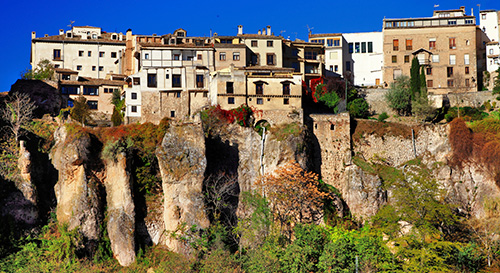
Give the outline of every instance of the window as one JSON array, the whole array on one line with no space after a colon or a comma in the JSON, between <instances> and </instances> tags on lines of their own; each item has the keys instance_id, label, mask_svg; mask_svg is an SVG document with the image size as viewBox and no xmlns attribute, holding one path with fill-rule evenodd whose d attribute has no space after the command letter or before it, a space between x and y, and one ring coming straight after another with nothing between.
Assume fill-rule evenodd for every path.
<instances>
[{"instance_id":1,"label":"window","mask_svg":"<svg viewBox=\"0 0 500 273\"><path fill-rule=\"evenodd\" d=\"M175 96L176 98L180 98L181 96L181 92L175 92Z\"/></svg>"},{"instance_id":2,"label":"window","mask_svg":"<svg viewBox=\"0 0 500 273\"><path fill-rule=\"evenodd\" d=\"M196 87L199 88L203 88L204 86L204 75L196 75Z\"/></svg>"},{"instance_id":3,"label":"window","mask_svg":"<svg viewBox=\"0 0 500 273\"><path fill-rule=\"evenodd\" d=\"M148 79L147 77L148 81L147 86L150 87L157 87L157 85L156 74L148 74Z\"/></svg>"},{"instance_id":4,"label":"window","mask_svg":"<svg viewBox=\"0 0 500 273\"><path fill-rule=\"evenodd\" d=\"M334 68L331 64L330 66L330 71L335 71L333 70Z\"/></svg>"},{"instance_id":5,"label":"window","mask_svg":"<svg viewBox=\"0 0 500 273\"><path fill-rule=\"evenodd\" d=\"M81 69L82 71L82 66L81 65L77 65L76 70L80 71Z\"/></svg>"},{"instance_id":6,"label":"window","mask_svg":"<svg viewBox=\"0 0 500 273\"><path fill-rule=\"evenodd\" d=\"M373 42L368 42L368 53L373 53Z\"/></svg>"},{"instance_id":7,"label":"window","mask_svg":"<svg viewBox=\"0 0 500 273\"><path fill-rule=\"evenodd\" d=\"M283 95L290 95L290 83L283 83L283 87L282 90L283 88L282 92L283 90Z\"/></svg>"},{"instance_id":8,"label":"window","mask_svg":"<svg viewBox=\"0 0 500 273\"><path fill-rule=\"evenodd\" d=\"M333 39L327 39L327 46L333 46Z\"/></svg>"},{"instance_id":9,"label":"window","mask_svg":"<svg viewBox=\"0 0 500 273\"><path fill-rule=\"evenodd\" d=\"M465 85L466 87L470 87L470 79L465 79Z\"/></svg>"},{"instance_id":10,"label":"window","mask_svg":"<svg viewBox=\"0 0 500 273\"><path fill-rule=\"evenodd\" d=\"M136 92L132 92L131 94L131 98L132 100L136 100L137 98L137 93Z\"/></svg>"},{"instance_id":11,"label":"window","mask_svg":"<svg viewBox=\"0 0 500 273\"><path fill-rule=\"evenodd\" d=\"M284 98L283 103L285 105L289 105L289 98Z\"/></svg>"},{"instance_id":12,"label":"window","mask_svg":"<svg viewBox=\"0 0 500 273\"><path fill-rule=\"evenodd\" d=\"M53 52L53 59L56 60L61 60L61 50L59 49L54 49Z\"/></svg>"},{"instance_id":13,"label":"window","mask_svg":"<svg viewBox=\"0 0 500 273\"><path fill-rule=\"evenodd\" d=\"M235 98L233 97L228 97L228 104L235 104Z\"/></svg>"},{"instance_id":14,"label":"window","mask_svg":"<svg viewBox=\"0 0 500 273\"><path fill-rule=\"evenodd\" d=\"M300 72L300 66L298 62L293 62L292 64L292 68L296 69L295 70L295 72Z\"/></svg>"},{"instance_id":15,"label":"window","mask_svg":"<svg viewBox=\"0 0 500 273\"><path fill-rule=\"evenodd\" d=\"M349 51L350 54L352 54L354 50L353 51L354 47L353 43L348 43Z\"/></svg>"},{"instance_id":16,"label":"window","mask_svg":"<svg viewBox=\"0 0 500 273\"><path fill-rule=\"evenodd\" d=\"M83 57L84 53L84 51L79 51L79 57Z\"/></svg>"},{"instance_id":17,"label":"window","mask_svg":"<svg viewBox=\"0 0 500 273\"><path fill-rule=\"evenodd\" d=\"M465 19L465 24L474 24L474 21L471 19Z\"/></svg>"},{"instance_id":18,"label":"window","mask_svg":"<svg viewBox=\"0 0 500 273\"><path fill-rule=\"evenodd\" d=\"M315 51L306 51L305 54L305 59L316 60L317 58L317 52Z\"/></svg>"},{"instance_id":19,"label":"window","mask_svg":"<svg viewBox=\"0 0 500 273\"><path fill-rule=\"evenodd\" d=\"M180 60L180 54L174 54L173 59L174 60Z\"/></svg>"},{"instance_id":20,"label":"window","mask_svg":"<svg viewBox=\"0 0 500 273\"><path fill-rule=\"evenodd\" d=\"M447 82L447 86L449 87L453 87L454 85L454 80L452 79L448 79Z\"/></svg>"},{"instance_id":21,"label":"window","mask_svg":"<svg viewBox=\"0 0 500 273\"><path fill-rule=\"evenodd\" d=\"M431 88L432 86L433 88L433 80L427 80L427 87Z\"/></svg>"},{"instance_id":22,"label":"window","mask_svg":"<svg viewBox=\"0 0 500 273\"><path fill-rule=\"evenodd\" d=\"M259 95L263 95L263 84L262 82L260 83L255 83L256 87L256 94Z\"/></svg>"},{"instance_id":23,"label":"window","mask_svg":"<svg viewBox=\"0 0 500 273\"><path fill-rule=\"evenodd\" d=\"M234 83L232 82L226 82L226 93L229 94L233 94L234 92Z\"/></svg>"},{"instance_id":24,"label":"window","mask_svg":"<svg viewBox=\"0 0 500 273\"><path fill-rule=\"evenodd\" d=\"M453 75L453 67L447 67L447 77L452 77Z\"/></svg>"},{"instance_id":25,"label":"window","mask_svg":"<svg viewBox=\"0 0 500 273\"><path fill-rule=\"evenodd\" d=\"M366 42L362 42L361 45L361 53L366 53Z\"/></svg>"},{"instance_id":26,"label":"window","mask_svg":"<svg viewBox=\"0 0 500 273\"><path fill-rule=\"evenodd\" d=\"M334 46L338 47L339 45L340 47L340 39L334 39Z\"/></svg>"},{"instance_id":27,"label":"window","mask_svg":"<svg viewBox=\"0 0 500 273\"><path fill-rule=\"evenodd\" d=\"M398 39L394 39L393 42L393 51L398 51L399 49L399 41Z\"/></svg>"},{"instance_id":28,"label":"window","mask_svg":"<svg viewBox=\"0 0 500 273\"><path fill-rule=\"evenodd\" d=\"M337 72L338 72L338 65L335 65L334 67L334 71Z\"/></svg>"},{"instance_id":29,"label":"window","mask_svg":"<svg viewBox=\"0 0 500 273\"><path fill-rule=\"evenodd\" d=\"M92 66L92 71L96 71L96 66Z\"/></svg>"},{"instance_id":30,"label":"window","mask_svg":"<svg viewBox=\"0 0 500 273\"><path fill-rule=\"evenodd\" d=\"M457 21L455 20L448 20L448 25L457 25Z\"/></svg>"},{"instance_id":31,"label":"window","mask_svg":"<svg viewBox=\"0 0 500 273\"><path fill-rule=\"evenodd\" d=\"M98 87L96 86L84 86L83 91L83 95L90 95L97 96L99 94L98 91Z\"/></svg>"},{"instance_id":32,"label":"window","mask_svg":"<svg viewBox=\"0 0 500 273\"><path fill-rule=\"evenodd\" d=\"M88 57L91 57L92 56L92 52L90 51L88 51Z\"/></svg>"},{"instance_id":33,"label":"window","mask_svg":"<svg viewBox=\"0 0 500 273\"><path fill-rule=\"evenodd\" d=\"M239 61L240 59L240 53L238 52L234 52L233 55L233 61Z\"/></svg>"},{"instance_id":34,"label":"window","mask_svg":"<svg viewBox=\"0 0 500 273\"><path fill-rule=\"evenodd\" d=\"M93 110L97 110L98 108L98 101L90 100L88 100L87 103L90 109Z\"/></svg>"},{"instance_id":35,"label":"window","mask_svg":"<svg viewBox=\"0 0 500 273\"><path fill-rule=\"evenodd\" d=\"M173 75L172 80L172 87L181 87L181 75Z\"/></svg>"},{"instance_id":36,"label":"window","mask_svg":"<svg viewBox=\"0 0 500 273\"><path fill-rule=\"evenodd\" d=\"M251 43L251 47L257 47L258 45L258 41L256 40L252 40Z\"/></svg>"},{"instance_id":37,"label":"window","mask_svg":"<svg viewBox=\"0 0 500 273\"><path fill-rule=\"evenodd\" d=\"M175 111L171 111L170 113L170 117L173 118L175 117Z\"/></svg>"},{"instance_id":38,"label":"window","mask_svg":"<svg viewBox=\"0 0 500 273\"><path fill-rule=\"evenodd\" d=\"M132 113L136 113L137 111L137 106L131 106L131 111Z\"/></svg>"},{"instance_id":39,"label":"window","mask_svg":"<svg viewBox=\"0 0 500 273\"><path fill-rule=\"evenodd\" d=\"M346 71L351 71L351 63L352 62L348 61L346 63Z\"/></svg>"},{"instance_id":40,"label":"window","mask_svg":"<svg viewBox=\"0 0 500 273\"><path fill-rule=\"evenodd\" d=\"M99 57L104 57L105 55L105 53L103 52L99 52Z\"/></svg>"},{"instance_id":41,"label":"window","mask_svg":"<svg viewBox=\"0 0 500 273\"><path fill-rule=\"evenodd\" d=\"M483 20L487 19L486 18L486 14L481 14Z\"/></svg>"},{"instance_id":42,"label":"window","mask_svg":"<svg viewBox=\"0 0 500 273\"><path fill-rule=\"evenodd\" d=\"M392 55L392 59L391 57L392 61L392 63L397 63L397 56L396 55Z\"/></svg>"},{"instance_id":43,"label":"window","mask_svg":"<svg viewBox=\"0 0 500 273\"><path fill-rule=\"evenodd\" d=\"M439 55L432 55L432 62L435 63L439 63Z\"/></svg>"},{"instance_id":44,"label":"window","mask_svg":"<svg viewBox=\"0 0 500 273\"><path fill-rule=\"evenodd\" d=\"M55 64L54 67L55 68L59 68L61 66L59 64Z\"/></svg>"},{"instance_id":45,"label":"window","mask_svg":"<svg viewBox=\"0 0 500 273\"><path fill-rule=\"evenodd\" d=\"M456 63L456 55L449 55L449 64L451 65L455 65Z\"/></svg>"},{"instance_id":46,"label":"window","mask_svg":"<svg viewBox=\"0 0 500 273\"><path fill-rule=\"evenodd\" d=\"M406 39L406 50L412 50L412 39Z\"/></svg>"},{"instance_id":47,"label":"window","mask_svg":"<svg viewBox=\"0 0 500 273\"><path fill-rule=\"evenodd\" d=\"M219 56L219 60L221 61L225 61L226 59L226 53L224 52L220 52Z\"/></svg>"},{"instance_id":48,"label":"window","mask_svg":"<svg viewBox=\"0 0 500 273\"><path fill-rule=\"evenodd\" d=\"M104 71L104 70L103 66L99 66L99 71Z\"/></svg>"},{"instance_id":49,"label":"window","mask_svg":"<svg viewBox=\"0 0 500 273\"><path fill-rule=\"evenodd\" d=\"M429 40L429 50L432 50L436 48L436 39L434 38L430 39Z\"/></svg>"},{"instance_id":50,"label":"window","mask_svg":"<svg viewBox=\"0 0 500 273\"><path fill-rule=\"evenodd\" d=\"M251 59L251 64L254 65L259 65L260 61L258 52L257 54L252 54Z\"/></svg>"},{"instance_id":51,"label":"window","mask_svg":"<svg viewBox=\"0 0 500 273\"><path fill-rule=\"evenodd\" d=\"M361 43L357 42L355 44L355 53L360 53L360 44Z\"/></svg>"},{"instance_id":52,"label":"window","mask_svg":"<svg viewBox=\"0 0 500 273\"><path fill-rule=\"evenodd\" d=\"M267 47L273 47L273 41L267 41Z\"/></svg>"},{"instance_id":53,"label":"window","mask_svg":"<svg viewBox=\"0 0 500 273\"><path fill-rule=\"evenodd\" d=\"M469 74L470 72L469 71L469 67L465 67L465 74Z\"/></svg>"},{"instance_id":54,"label":"window","mask_svg":"<svg viewBox=\"0 0 500 273\"><path fill-rule=\"evenodd\" d=\"M134 77L133 80L133 85L140 85L140 78L138 77Z\"/></svg>"},{"instance_id":55,"label":"window","mask_svg":"<svg viewBox=\"0 0 500 273\"><path fill-rule=\"evenodd\" d=\"M275 54L271 53L268 53L267 56L267 65L273 65L277 64L275 62Z\"/></svg>"},{"instance_id":56,"label":"window","mask_svg":"<svg viewBox=\"0 0 500 273\"><path fill-rule=\"evenodd\" d=\"M197 54L197 60L202 60L202 54Z\"/></svg>"},{"instance_id":57,"label":"window","mask_svg":"<svg viewBox=\"0 0 500 273\"><path fill-rule=\"evenodd\" d=\"M144 55L144 59L148 60L149 58L149 53L145 53Z\"/></svg>"},{"instance_id":58,"label":"window","mask_svg":"<svg viewBox=\"0 0 500 273\"><path fill-rule=\"evenodd\" d=\"M494 50L492 49L491 50L490 48L489 53L491 56L494 52Z\"/></svg>"},{"instance_id":59,"label":"window","mask_svg":"<svg viewBox=\"0 0 500 273\"><path fill-rule=\"evenodd\" d=\"M469 54L464 54L464 65L469 65L470 63L470 61Z\"/></svg>"},{"instance_id":60,"label":"window","mask_svg":"<svg viewBox=\"0 0 500 273\"><path fill-rule=\"evenodd\" d=\"M78 86L62 86L61 89L61 93L64 94L79 94L79 90L80 90Z\"/></svg>"},{"instance_id":61,"label":"window","mask_svg":"<svg viewBox=\"0 0 500 273\"><path fill-rule=\"evenodd\" d=\"M432 68L431 67L427 67L426 70L426 74L428 75L432 75Z\"/></svg>"},{"instance_id":62,"label":"window","mask_svg":"<svg viewBox=\"0 0 500 273\"><path fill-rule=\"evenodd\" d=\"M257 98L257 104L262 105L263 103L263 99L261 98Z\"/></svg>"},{"instance_id":63,"label":"window","mask_svg":"<svg viewBox=\"0 0 500 273\"><path fill-rule=\"evenodd\" d=\"M117 57L117 53L115 52L111 52L111 58L116 58Z\"/></svg>"},{"instance_id":64,"label":"window","mask_svg":"<svg viewBox=\"0 0 500 273\"><path fill-rule=\"evenodd\" d=\"M409 55L405 55L404 58L404 63L409 63L410 61L410 56Z\"/></svg>"},{"instance_id":65,"label":"window","mask_svg":"<svg viewBox=\"0 0 500 273\"><path fill-rule=\"evenodd\" d=\"M449 38L449 49L456 49L456 38Z\"/></svg>"}]
</instances>

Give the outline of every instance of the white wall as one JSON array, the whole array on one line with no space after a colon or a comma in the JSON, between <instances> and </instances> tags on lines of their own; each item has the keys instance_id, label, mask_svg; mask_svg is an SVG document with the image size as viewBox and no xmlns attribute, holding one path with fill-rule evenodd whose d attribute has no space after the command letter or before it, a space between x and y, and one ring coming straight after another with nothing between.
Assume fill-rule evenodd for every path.
<instances>
[{"instance_id":1,"label":"white wall","mask_svg":"<svg viewBox=\"0 0 500 273\"><path fill-rule=\"evenodd\" d=\"M500 40L498 15L497 11L485 11L487 12L482 11L481 13L480 11L480 29L483 30L491 41L498 41Z\"/></svg>"},{"instance_id":2,"label":"white wall","mask_svg":"<svg viewBox=\"0 0 500 273\"><path fill-rule=\"evenodd\" d=\"M350 33L342 34L347 44L352 43L354 44L354 52L350 54L351 64L351 69L353 69L354 80L354 84L357 85L371 86L376 84L376 79L380 79L380 83L383 83L382 73L383 59L383 36L382 32L369 32L365 33ZM369 53L368 50L368 42L372 42L373 48L373 52ZM361 47L362 43L366 43L366 53L362 53ZM360 48L359 53L356 53L355 43L360 43ZM348 45L345 50L348 52Z\"/></svg>"}]
</instances>

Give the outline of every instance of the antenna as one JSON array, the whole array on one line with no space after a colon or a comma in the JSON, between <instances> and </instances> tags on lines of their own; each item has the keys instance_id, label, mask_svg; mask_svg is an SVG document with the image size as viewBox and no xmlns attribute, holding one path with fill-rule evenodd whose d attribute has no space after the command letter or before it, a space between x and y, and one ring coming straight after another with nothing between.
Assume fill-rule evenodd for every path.
<instances>
[{"instance_id":1,"label":"antenna","mask_svg":"<svg viewBox=\"0 0 500 273\"><path fill-rule=\"evenodd\" d=\"M312 33L312 29L313 31L314 27L309 27L307 24L306 26L308 30L308 34L311 35Z\"/></svg>"},{"instance_id":2,"label":"antenna","mask_svg":"<svg viewBox=\"0 0 500 273\"><path fill-rule=\"evenodd\" d=\"M68 26L71 30L73 26L72 26L74 22L75 24L75 21L71 21L70 19L70 24L66 26Z\"/></svg>"}]
</instances>

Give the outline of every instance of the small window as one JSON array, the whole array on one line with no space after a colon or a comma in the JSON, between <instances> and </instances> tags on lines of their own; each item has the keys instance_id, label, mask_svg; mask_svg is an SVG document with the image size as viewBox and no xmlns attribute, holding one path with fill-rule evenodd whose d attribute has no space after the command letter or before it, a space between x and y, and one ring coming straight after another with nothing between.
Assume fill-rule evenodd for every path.
<instances>
[{"instance_id":1,"label":"small window","mask_svg":"<svg viewBox=\"0 0 500 273\"><path fill-rule=\"evenodd\" d=\"M61 60L61 50L59 49L54 49L53 52L53 59L56 60Z\"/></svg>"},{"instance_id":2,"label":"small window","mask_svg":"<svg viewBox=\"0 0 500 273\"><path fill-rule=\"evenodd\" d=\"M456 63L456 55L449 55L449 64L451 65L455 65Z\"/></svg>"},{"instance_id":3,"label":"small window","mask_svg":"<svg viewBox=\"0 0 500 273\"><path fill-rule=\"evenodd\" d=\"M228 97L228 104L235 104L235 100L234 97Z\"/></svg>"},{"instance_id":4,"label":"small window","mask_svg":"<svg viewBox=\"0 0 500 273\"><path fill-rule=\"evenodd\" d=\"M92 71L96 71L96 66L92 66Z\"/></svg>"},{"instance_id":5,"label":"small window","mask_svg":"<svg viewBox=\"0 0 500 273\"><path fill-rule=\"evenodd\" d=\"M90 51L88 51L88 57L91 57L92 56L92 52Z\"/></svg>"},{"instance_id":6,"label":"small window","mask_svg":"<svg viewBox=\"0 0 500 273\"><path fill-rule=\"evenodd\" d=\"M175 95L176 98L180 98L181 96L181 92L176 92Z\"/></svg>"},{"instance_id":7,"label":"small window","mask_svg":"<svg viewBox=\"0 0 500 273\"><path fill-rule=\"evenodd\" d=\"M257 47L258 43L258 41L256 40L252 40L251 43L251 47Z\"/></svg>"},{"instance_id":8,"label":"small window","mask_svg":"<svg viewBox=\"0 0 500 273\"><path fill-rule=\"evenodd\" d=\"M180 60L180 54L174 54L174 55L173 59L176 60Z\"/></svg>"},{"instance_id":9,"label":"small window","mask_svg":"<svg viewBox=\"0 0 500 273\"><path fill-rule=\"evenodd\" d=\"M453 75L453 67L447 67L447 77L452 77Z\"/></svg>"},{"instance_id":10,"label":"small window","mask_svg":"<svg viewBox=\"0 0 500 273\"><path fill-rule=\"evenodd\" d=\"M148 81L147 86L150 87L157 87L157 85L156 74L148 74Z\"/></svg>"},{"instance_id":11,"label":"small window","mask_svg":"<svg viewBox=\"0 0 500 273\"><path fill-rule=\"evenodd\" d=\"M99 57L104 57L105 55L105 53L103 52L99 52Z\"/></svg>"},{"instance_id":12,"label":"small window","mask_svg":"<svg viewBox=\"0 0 500 273\"><path fill-rule=\"evenodd\" d=\"M263 83L258 83L254 84L256 85L256 94L259 95L263 95Z\"/></svg>"},{"instance_id":13,"label":"small window","mask_svg":"<svg viewBox=\"0 0 500 273\"><path fill-rule=\"evenodd\" d=\"M359 42L355 42L355 51L353 52L357 53L360 53L360 43Z\"/></svg>"},{"instance_id":14,"label":"small window","mask_svg":"<svg viewBox=\"0 0 500 273\"><path fill-rule=\"evenodd\" d=\"M427 87L432 88L433 86L433 80L427 80Z\"/></svg>"},{"instance_id":15,"label":"small window","mask_svg":"<svg viewBox=\"0 0 500 273\"><path fill-rule=\"evenodd\" d=\"M349 53L352 54L354 50L354 44L352 43L348 43Z\"/></svg>"},{"instance_id":16,"label":"small window","mask_svg":"<svg viewBox=\"0 0 500 273\"><path fill-rule=\"evenodd\" d=\"M399 49L399 41L398 39L394 39L393 42L393 51L398 51Z\"/></svg>"},{"instance_id":17,"label":"small window","mask_svg":"<svg viewBox=\"0 0 500 273\"><path fill-rule=\"evenodd\" d=\"M226 82L226 93L229 94L233 94L234 92L234 83L232 82Z\"/></svg>"},{"instance_id":18,"label":"small window","mask_svg":"<svg viewBox=\"0 0 500 273\"><path fill-rule=\"evenodd\" d=\"M435 63L439 63L440 60L439 55L432 55L432 62Z\"/></svg>"},{"instance_id":19,"label":"small window","mask_svg":"<svg viewBox=\"0 0 500 273\"><path fill-rule=\"evenodd\" d=\"M368 53L373 53L373 42L368 42Z\"/></svg>"},{"instance_id":20,"label":"small window","mask_svg":"<svg viewBox=\"0 0 500 273\"><path fill-rule=\"evenodd\" d=\"M83 57L84 53L84 51L79 51L79 57Z\"/></svg>"},{"instance_id":21,"label":"small window","mask_svg":"<svg viewBox=\"0 0 500 273\"><path fill-rule=\"evenodd\" d=\"M449 38L449 49L456 49L456 38Z\"/></svg>"},{"instance_id":22,"label":"small window","mask_svg":"<svg viewBox=\"0 0 500 273\"><path fill-rule=\"evenodd\" d=\"M464 65L470 65L470 59L469 54L464 54Z\"/></svg>"},{"instance_id":23,"label":"small window","mask_svg":"<svg viewBox=\"0 0 500 273\"><path fill-rule=\"evenodd\" d=\"M169 79L169 74L167 72L166 77L166 79Z\"/></svg>"},{"instance_id":24,"label":"small window","mask_svg":"<svg viewBox=\"0 0 500 273\"><path fill-rule=\"evenodd\" d=\"M197 60L202 60L202 54L197 54Z\"/></svg>"},{"instance_id":25,"label":"small window","mask_svg":"<svg viewBox=\"0 0 500 273\"><path fill-rule=\"evenodd\" d=\"M99 66L99 71L104 71L104 70L103 66Z\"/></svg>"},{"instance_id":26,"label":"small window","mask_svg":"<svg viewBox=\"0 0 500 273\"><path fill-rule=\"evenodd\" d=\"M226 53L224 52L220 52L219 55L219 60L221 61L225 61L226 59Z\"/></svg>"},{"instance_id":27,"label":"small window","mask_svg":"<svg viewBox=\"0 0 500 273\"><path fill-rule=\"evenodd\" d=\"M181 75L173 75L172 80L172 87L181 87Z\"/></svg>"},{"instance_id":28,"label":"small window","mask_svg":"<svg viewBox=\"0 0 500 273\"><path fill-rule=\"evenodd\" d=\"M240 53L238 52L234 52L233 55L233 61L239 61L240 59Z\"/></svg>"},{"instance_id":29,"label":"small window","mask_svg":"<svg viewBox=\"0 0 500 273\"><path fill-rule=\"evenodd\" d=\"M392 61L392 63L397 63L397 56L396 55L392 55L392 59L391 57Z\"/></svg>"},{"instance_id":30,"label":"small window","mask_svg":"<svg viewBox=\"0 0 500 273\"><path fill-rule=\"evenodd\" d=\"M138 77L134 77L133 80L133 85L140 85L140 78Z\"/></svg>"},{"instance_id":31,"label":"small window","mask_svg":"<svg viewBox=\"0 0 500 273\"><path fill-rule=\"evenodd\" d=\"M117 57L117 53L115 52L111 52L111 58L116 58Z\"/></svg>"},{"instance_id":32,"label":"small window","mask_svg":"<svg viewBox=\"0 0 500 273\"><path fill-rule=\"evenodd\" d=\"M136 113L137 111L137 106L131 106L131 111L132 113Z\"/></svg>"},{"instance_id":33,"label":"small window","mask_svg":"<svg viewBox=\"0 0 500 273\"><path fill-rule=\"evenodd\" d=\"M453 87L454 85L454 80L452 79L448 79L447 82L447 86L449 87Z\"/></svg>"},{"instance_id":34,"label":"small window","mask_svg":"<svg viewBox=\"0 0 500 273\"><path fill-rule=\"evenodd\" d=\"M145 53L144 55L144 59L148 60L149 58L149 53Z\"/></svg>"},{"instance_id":35,"label":"small window","mask_svg":"<svg viewBox=\"0 0 500 273\"><path fill-rule=\"evenodd\" d=\"M258 105L262 105L263 103L263 98L257 98L257 103Z\"/></svg>"},{"instance_id":36,"label":"small window","mask_svg":"<svg viewBox=\"0 0 500 273\"><path fill-rule=\"evenodd\" d=\"M55 64L54 67L55 68L59 68L61 66L59 64Z\"/></svg>"},{"instance_id":37,"label":"small window","mask_svg":"<svg viewBox=\"0 0 500 273\"><path fill-rule=\"evenodd\" d=\"M175 117L175 111L171 111L170 113L170 117L173 118Z\"/></svg>"},{"instance_id":38,"label":"small window","mask_svg":"<svg viewBox=\"0 0 500 273\"><path fill-rule=\"evenodd\" d=\"M196 75L196 87L199 88L203 88L204 86L204 76L202 75Z\"/></svg>"},{"instance_id":39,"label":"small window","mask_svg":"<svg viewBox=\"0 0 500 273\"><path fill-rule=\"evenodd\" d=\"M283 95L290 95L290 83L283 83Z\"/></svg>"},{"instance_id":40,"label":"small window","mask_svg":"<svg viewBox=\"0 0 500 273\"><path fill-rule=\"evenodd\" d=\"M407 39L406 42L406 50L412 50L413 46L412 48L412 39Z\"/></svg>"},{"instance_id":41,"label":"small window","mask_svg":"<svg viewBox=\"0 0 500 273\"><path fill-rule=\"evenodd\" d=\"M82 66L81 65L77 65L76 69L79 71L82 70Z\"/></svg>"},{"instance_id":42,"label":"small window","mask_svg":"<svg viewBox=\"0 0 500 273\"><path fill-rule=\"evenodd\" d=\"M432 75L432 68L431 67L427 67L426 70L426 74L428 75Z\"/></svg>"},{"instance_id":43,"label":"small window","mask_svg":"<svg viewBox=\"0 0 500 273\"><path fill-rule=\"evenodd\" d=\"M334 124L330 124L330 130L334 130L335 129L335 125Z\"/></svg>"},{"instance_id":44,"label":"small window","mask_svg":"<svg viewBox=\"0 0 500 273\"><path fill-rule=\"evenodd\" d=\"M465 79L465 85L466 87L470 87L470 79Z\"/></svg>"},{"instance_id":45,"label":"small window","mask_svg":"<svg viewBox=\"0 0 500 273\"><path fill-rule=\"evenodd\" d=\"M469 70L470 72L469 67L465 67L465 74L469 74L470 73Z\"/></svg>"},{"instance_id":46,"label":"small window","mask_svg":"<svg viewBox=\"0 0 500 273\"><path fill-rule=\"evenodd\" d=\"M132 92L131 94L131 98L132 100L136 100L137 98L137 93L136 92Z\"/></svg>"},{"instance_id":47,"label":"small window","mask_svg":"<svg viewBox=\"0 0 500 273\"><path fill-rule=\"evenodd\" d=\"M267 56L267 65L273 65L277 64L275 62L275 54L271 53L268 53Z\"/></svg>"},{"instance_id":48,"label":"small window","mask_svg":"<svg viewBox=\"0 0 500 273\"><path fill-rule=\"evenodd\" d=\"M405 55L404 58L404 63L409 63L410 61L410 56L409 55Z\"/></svg>"},{"instance_id":49,"label":"small window","mask_svg":"<svg viewBox=\"0 0 500 273\"><path fill-rule=\"evenodd\" d=\"M284 98L283 103L285 105L289 105L289 98Z\"/></svg>"},{"instance_id":50,"label":"small window","mask_svg":"<svg viewBox=\"0 0 500 273\"><path fill-rule=\"evenodd\" d=\"M97 110L98 108L98 101L90 100L88 100L87 103L90 109L93 110Z\"/></svg>"},{"instance_id":51,"label":"small window","mask_svg":"<svg viewBox=\"0 0 500 273\"><path fill-rule=\"evenodd\" d=\"M351 71L351 62L350 61L346 61L346 71Z\"/></svg>"},{"instance_id":52,"label":"small window","mask_svg":"<svg viewBox=\"0 0 500 273\"><path fill-rule=\"evenodd\" d=\"M366 42L362 42L361 45L361 53L366 53Z\"/></svg>"},{"instance_id":53,"label":"small window","mask_svg":"<svg viewBox=\"0 0 500 273\"><path fill-rule=\"evenodd\" d=\"M432 39L430 39L429 42L429 50L432 50L436 48L436 39L434 38Z\"/></svg>"},{"instance_id":54,"label":"small window","mask_svg":"<svg viewBox=\"0 0 500 273\"><path fill-rule=\"evenodd\" d=\"M334 71L337 72L338 72L338 65L335 65L334 67Z\"/></svg>"},{"instance_id":55,"label":"small window","mask_svg":"<svg viewBox=\"0 0 500 273\"><path fill-rule=\"evenodd\" d=\"M273 41L267 41L267 47L273 47Z\"/></svg>"}]
</instances>

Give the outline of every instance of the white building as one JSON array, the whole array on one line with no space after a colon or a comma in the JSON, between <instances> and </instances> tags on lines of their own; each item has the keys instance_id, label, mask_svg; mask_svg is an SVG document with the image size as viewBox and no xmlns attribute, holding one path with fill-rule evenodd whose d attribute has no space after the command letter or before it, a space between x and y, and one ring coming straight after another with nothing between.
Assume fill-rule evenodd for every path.
<instances>
[{"instance_id":1,"label":"white building","mask_svg":"<svg viewBox=\"0 0 500 273\"><path fill-rule=\"evenodd\" d=\"M480 27L486 35L489 40L486 44L486 68L489 73L496 71L499 67L500 43L499 45L500 37L500 23L499 19L500 15L500 11L492 10L484 10L480 12Z\"/></svg>"},{"instance_id":2,"label":"white building","mask_svg":"<svg viewBox=\"0 0 500 273\"><path fill-rule=\"evenodd\" d=\"M106 74L122 74L121 67L122 54L125 49L125 42L123 33L107 33L96 27L85 26L83 27L74 27L66 32L60 28L59 35L51 36L46 35L37 39L35 32L32 32L32 42L30 63L34 69L42 59L47 59L53 63L55 68L70 69L78 72L80 76L102 79L106 78Z\"/></svg>"}]
</instances>

